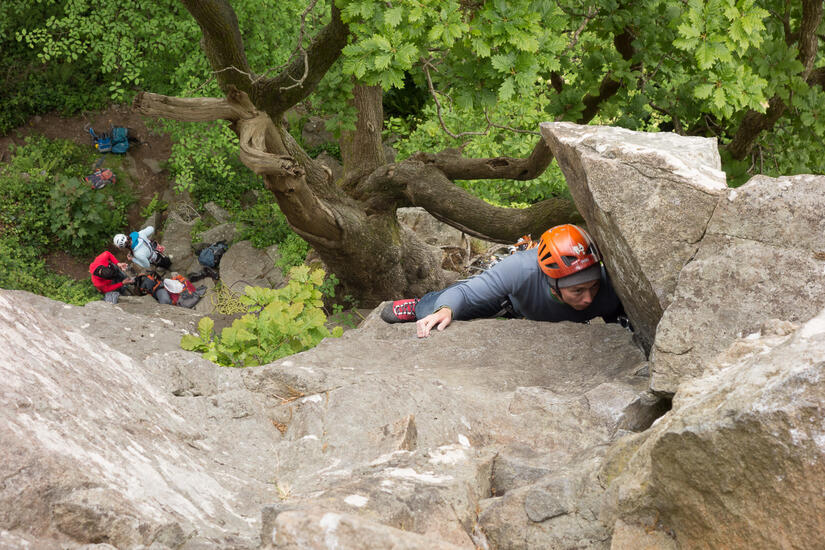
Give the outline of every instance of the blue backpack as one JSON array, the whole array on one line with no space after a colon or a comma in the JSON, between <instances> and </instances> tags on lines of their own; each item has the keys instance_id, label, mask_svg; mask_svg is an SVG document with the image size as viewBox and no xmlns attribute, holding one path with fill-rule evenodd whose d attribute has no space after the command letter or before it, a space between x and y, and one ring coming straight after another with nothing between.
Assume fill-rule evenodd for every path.
<instances>
[{"instance_id":1,"label":"blue backpack","mask_svg":"<svg viewBox=\"0 0 825 550\"><path fill-rule=\"evenodd\" d=\"M218 267L218 265L222 256L228 247L224 241L220 241L205 248L199 253L198 258L199 263L205 267L214 268Z\"/></svg>"},{"instance_id":2,"label":"blue backpack","mask_svg":"<svg viewBox=\"0 0 825 550\"><path fill-rule=\"evenodd\" d=\"M89 132L94 142L95 147L102 153L106 153L110 152L118 154L122 154L129 150L128 128L122 127L112 127L109 133L103 133L99 135L94 132L93 128L89 128Z\"/></svg>"}]
</instances>

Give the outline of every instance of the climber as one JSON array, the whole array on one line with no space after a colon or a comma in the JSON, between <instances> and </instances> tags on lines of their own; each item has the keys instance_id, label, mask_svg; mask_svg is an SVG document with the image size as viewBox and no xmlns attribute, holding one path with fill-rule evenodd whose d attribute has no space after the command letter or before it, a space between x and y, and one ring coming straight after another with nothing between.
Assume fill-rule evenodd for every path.
<instances>
[{"instance_id":1,"label":"climber","mask_svg":"<svg viewBox=\"0 0 825 550\"><path fill-rule=\"evenodd\" d=\"M119 296L129 294L128 290L123 285L134 284L134 279L125 274L128 267L126 263L118 262L116 257L108 251L104 251L95 258L88 267L91 274L91 280L94 285L104 296L104 301L115 304L118 302Z\"/></svg>"},{"instance_id":2,"label":"climber","mask_svg":"<svg viewBox=\"0 0 825 550\"><path fill-rule=\"evenodd\" d=\"M624 314L622 305L611 284L594 241L584 229L572 224L554 226L542 235L537 247L514 253L481 274L453 285L443 290L428 293L419 299L406 299L393 301L382 310L381 317L385 322L391 323L416 321L418 338L427 337L433 327L443 331L452 321L501 316L553 322L565 321L584 322L600 316L607 322L617 322Z\"/></svg>"},{"instance_id":3,"label":"climber","mask_svg":"<svg viewBox=\"0 0 825 550\"><path fill-rule=\"evenodd\" d=\"M127 258L142 268L146 270L150 269L150 265L166 270L171 266L171 258L164 255L164 248L155 241L151 241L149 238L154 232L154 228L150 225L139 231L131 232L129 236L122 234L114 235L113 242L118 248L131 250L127 255Z\"/></svg>"}]
</instances>

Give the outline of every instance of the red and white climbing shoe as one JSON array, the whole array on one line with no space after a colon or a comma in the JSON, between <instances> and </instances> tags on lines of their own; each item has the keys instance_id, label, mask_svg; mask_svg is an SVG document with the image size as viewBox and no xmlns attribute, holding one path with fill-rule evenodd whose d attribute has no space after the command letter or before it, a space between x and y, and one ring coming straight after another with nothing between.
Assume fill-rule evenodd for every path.
<instances>
[{"instance_id":1,"label":"red and white climbing shoe","mask_svg":"<svg viewBox=\"0 0 825 550\"><path fill-rule=\"evenodd\" d=\"M411 322L416 321L415 309L418 299L404 299L394 301L386 306L381 312L380 316L384 321L388 323Z\"/></svg>"}]
</instances>

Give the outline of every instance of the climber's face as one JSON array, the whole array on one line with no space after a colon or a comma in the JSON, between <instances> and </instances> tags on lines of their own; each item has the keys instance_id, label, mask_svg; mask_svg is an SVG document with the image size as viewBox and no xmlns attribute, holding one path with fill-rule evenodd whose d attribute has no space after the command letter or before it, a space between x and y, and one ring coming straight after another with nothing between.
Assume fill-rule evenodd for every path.
<instances>
[{"instance_id":1,"label":"climber's face","mask_svg":"<svg viewBox=\"0 0 825 550\"><path fill-rule=\"evenodd\" d=\"M559 289L561 300L572 307L577 310L583 310L590 306L598 292L600 288L600 280L596 280L568 287Z\"/></svg>"}]
</instances>

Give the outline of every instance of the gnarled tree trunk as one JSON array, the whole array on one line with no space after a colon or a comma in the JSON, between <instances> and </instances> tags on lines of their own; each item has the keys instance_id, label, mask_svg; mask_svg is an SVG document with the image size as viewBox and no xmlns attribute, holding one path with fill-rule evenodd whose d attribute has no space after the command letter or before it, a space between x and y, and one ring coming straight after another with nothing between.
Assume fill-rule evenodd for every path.
<instances>
[{"instance_id":1,"label":"gnarled tree trunk","mask_svg":"<svg viewBox=\"0 0 825 550\"><path fill-rule=\"evenodd\" d=\"M351 295L367 307L385 299L416 296L445 285L448 280L440 265L441 253L398 224L396 209L403 206L422 206L439 219L474 236L502 242L513 242L526 233L537 235L552 225L581 220L572 202L562 199L549 200L525 209L495 208L454 185L452 180L489 178L530 179L542 173L553 157L541 138L529 158L464 159L452 150L436 154L421 154L396 164L385 164L381 136L381 89L356 85L353 101L359 114L355 130L344 134L342 141L345 175L339 182L333 181L330 173L302 150L283 125L283 113L310 94L345 44L347 31L336 8L332 7L332 20L305 51L306 59L297 59L275 78L253 77L246 61L236 18L227 0L184 0L186 6L204 33L204 48L227 98L175 98L143 92L135 99L135 109L146 115L186 121L229 120L240 139L239 159L265 181L293 229L313 247L342 284L342 293Z\"/></svg>"}]
</instances>

